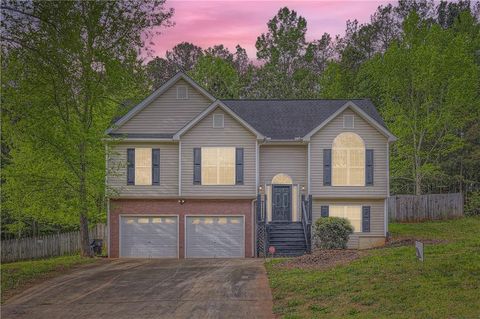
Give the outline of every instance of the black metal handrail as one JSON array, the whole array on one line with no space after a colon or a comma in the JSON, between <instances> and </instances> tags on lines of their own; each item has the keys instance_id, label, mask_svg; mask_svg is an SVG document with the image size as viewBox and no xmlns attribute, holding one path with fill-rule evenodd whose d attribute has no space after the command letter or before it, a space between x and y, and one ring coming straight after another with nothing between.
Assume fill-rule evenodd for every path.
<instances>
[{"instance_id":1,"label":"black metal handrail","mask_svg":"<svg viewBox=\"0 0 480 319\"><path fill-rule=\"evenodd\" d=\"M309 230L309 224L307 218L306 206L304 201L302 201L302 224L304 232L305 242L306 242L307 252L309 253L311 249L310 244L309 235L310 237Z\"/></svg>"}]
</instances>

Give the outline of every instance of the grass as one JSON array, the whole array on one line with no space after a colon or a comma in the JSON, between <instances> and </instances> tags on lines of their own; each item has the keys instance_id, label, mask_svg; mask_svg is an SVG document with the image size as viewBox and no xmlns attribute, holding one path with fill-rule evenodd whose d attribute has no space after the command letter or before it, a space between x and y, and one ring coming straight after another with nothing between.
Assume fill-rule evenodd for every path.
<instances>
[{"instance_id":1,"label":"grass","mask_svg":"<svg viewBox=\"0 0 480 319\"><path fill-rule=\"evenodd\" d=\"M389 229L393 236L410 237L429 239L444 239L445 243L425 246L425 262L416 261L414 246L393 247L369 251L368 255L347 265L336 267L327 271L315 270L287 269L276 266L282 260L272 260L266 264L274 300L274 312L282 318L480 318L480 217L471 217L456 220L410 224L390 224Z\"/></svg>"},{"instance_id":2,"label":"grass","mask_svg":"<svg viewBox=\"0 0 480 319\"><path fill-rule=\"evenodd\" d=\"M14 294L19 292L27 288L31 285L45 279L50 278L59 273L61 273L77 265L91 263L97 261L97 259L80 257L79 255L74 255L72 256L64 256L37 260L16 262L3 264L1 266L1 299L2 303L8 298Z\"/></svg>"}]
</instances>

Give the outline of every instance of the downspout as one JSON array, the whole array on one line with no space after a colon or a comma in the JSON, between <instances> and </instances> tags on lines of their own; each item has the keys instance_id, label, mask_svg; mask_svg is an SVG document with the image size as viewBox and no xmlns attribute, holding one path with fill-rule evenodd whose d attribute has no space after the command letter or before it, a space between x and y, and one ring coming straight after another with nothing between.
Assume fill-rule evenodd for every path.
<instances>
[{"instance_id":1,"label":"downspout","mask_svg":"<svg viewBox=\"0 0 480 319\"><path fill-rule=\"evenodd\" d=\"M308 194L311 194L311 169L310 165L311 149L311 144L312 143L308 142L307 155L307 182Z\"/></svg>"},{"instance_id":2,"label":"downspout","mask_svg":"<svg viewBox=\"0 0 480 319\"><path fill-rule=\"evenodd\" d=\"M251 202L252 208L252 223L253 231L252 238L253 236L252 244L252 248L253 256L251 257L255 258L257 255L257 244L256 246L257 238L257 230L256 217L255 204L255 200L254 198Z\"/></svg>"},{"instance_id":3,"label":"downspout","mask_svg":"<svg viewBox=\"0 0 480 319\"><path fill-rule=\"evenodd\" d=\"M109 144L105 143L105 188L106 208L106 212L107 216L106 217L107 236L106 240L107 244L107 256L110 257L110 199L108 196L108 175L109 171L108 160L108 154L109 150L108 145Z\"/></svg>"},{"instance_id":4,"label":"downspout","mask_svg":"<svg viewBox=\"0 0 480 319\"><path fill-rule=\"evenodd\" d=\"M182 192L181 188L182 182L182 154L181 141L179 141L178 154L178 159L179 157L178 164L179 162L178 171L178 196L181 197Z\"/></svg>"},{"instance_id":5,"label":"downspout","mask_svg":"<svg viewBox=\"0 0 480 319\"><path fill-rule=\"evenodd\" d=\"M384 225L385 231L385 237L387 236L388 230L388 222L389 217L387 204L389 196L390 196L390 179L389 160L389 155L390 157L389 151L389 147L390 143L391 142L387 141L387 161L386 165L387 169L387 197L384 202L384 206L385 222L384 220L385 226Z\"/></svg>"}]
</instances>

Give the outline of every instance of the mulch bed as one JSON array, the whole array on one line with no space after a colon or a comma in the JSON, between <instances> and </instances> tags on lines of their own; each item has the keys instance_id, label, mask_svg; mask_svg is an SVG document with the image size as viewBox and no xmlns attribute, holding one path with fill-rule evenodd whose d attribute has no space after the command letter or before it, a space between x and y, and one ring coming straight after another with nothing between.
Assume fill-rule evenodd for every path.
<instances>
[{"instance_id":1,"label":"mulch bed","mask_svg":"<svg viewBox=\"0 0 480 319\"><path fill-rule=\"evenodd\" d=\"M276 267L291 269L319 269L323 270L332 268L339 265L344 265L349 263L368 254L368 250L352 250L348 249L340 250L324 250L316 249L311 254L289 259L276 265ZM373 248L374 249L381 249L389 247L413 246L416 240L421 240L424 244L429 245L448 243L448 240L432 239L418 239L410 237L396 237L394 238L390 238L383 247Z\"/></svg>"},{"instance_id":2,"label":"mulch bed","mask_svg":"<svg viewBox=\"0 0 480 319\"><path fill-rule=\"evenodd\" d=\"M344 249L346 250L314 250L311 254L305 255L287 260L284 262L277 264L278 267L286 268L293 269L291 268L310 269L327 269L335 267L335 266L347 264L367 254L368 253L364 251L354 250Z\"/></svg>"}]
</instances>

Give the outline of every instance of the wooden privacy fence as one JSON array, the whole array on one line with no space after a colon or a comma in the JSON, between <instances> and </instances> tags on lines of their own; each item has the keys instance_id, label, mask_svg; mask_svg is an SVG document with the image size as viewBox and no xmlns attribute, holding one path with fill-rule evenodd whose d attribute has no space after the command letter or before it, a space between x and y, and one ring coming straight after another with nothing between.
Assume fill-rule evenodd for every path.
<instances>
[{"instance_id":1,"label":"wooden privacy fence","mask_svg":"<svg viewBox=\"0 0 480 319\"><path fill-rule=\"evenodd\" d=\"M463 196L461 193L450 193L446 194L411 195L396 195L388 198L388 213L390 221L405 222L411 222L427 220L435 220L456 218L464 216L463 207L464 207Z\"/></svg>"},{"instance_id":2,"label":"wooden privacy fence","mask_svg":"<svg viewBox=\"0 0 480 319\"><path fill-rule=\"evenodd\" d=\"M1 242L1 263L23 260L66 255L76 253L80 251L80 231L74 231L76 232L62 233L43 236L6 240ZM97 224L96 226L89 230L89 239L103 239L104 243L104 247L106 247L107 233L107 227L103 224Z\"/></svg>"}]
</instances>

